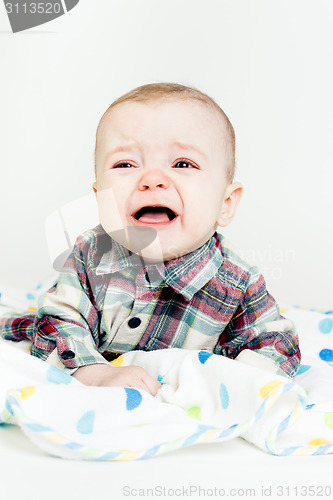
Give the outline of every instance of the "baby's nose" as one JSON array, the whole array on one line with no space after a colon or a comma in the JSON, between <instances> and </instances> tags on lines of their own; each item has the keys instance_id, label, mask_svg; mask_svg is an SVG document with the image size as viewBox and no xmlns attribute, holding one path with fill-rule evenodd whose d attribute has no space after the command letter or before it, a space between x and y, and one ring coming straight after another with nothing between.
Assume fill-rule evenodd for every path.
<instances>
[{"instance_id":1,"label":"baby's nose","mask_svg":"<svg viewBox=\"0 0 333 500\"><path fill-rule=\"evenodd\" d=\"M160 188L167 189L170 184L169 178L163 170L159 169L155 169L153 170L147 170L142 176L139 183L139 190L148 190L146 189L155 190Z\"/></svg>"}]
</instances>

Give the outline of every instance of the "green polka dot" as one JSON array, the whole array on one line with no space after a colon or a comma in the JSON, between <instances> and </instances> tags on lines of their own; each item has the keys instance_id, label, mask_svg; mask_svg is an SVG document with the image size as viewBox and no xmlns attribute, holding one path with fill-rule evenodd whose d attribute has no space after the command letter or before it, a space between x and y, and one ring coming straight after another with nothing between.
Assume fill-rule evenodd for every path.
<instances>
[{"instance_id":1,"label":"green polka dot","mask_svg":"<svg viewBox=\"0 0 333 500\"><path fill-rule=\"evenodd\" d=\"M193 406L186 411L186 415L197 420L201 420L201 408L197 406Z\"/></svg>"},{"instance_id":2,"label":"green polka dot","mask_svg":"<svg viewBox=\"0 0 333 500\"><path fill-rule=\"evenodd\" d=\"M333 429L333 412L326 412L324 415L324 422L327 427L331 429Z\"/></svg>"}]
</instances>

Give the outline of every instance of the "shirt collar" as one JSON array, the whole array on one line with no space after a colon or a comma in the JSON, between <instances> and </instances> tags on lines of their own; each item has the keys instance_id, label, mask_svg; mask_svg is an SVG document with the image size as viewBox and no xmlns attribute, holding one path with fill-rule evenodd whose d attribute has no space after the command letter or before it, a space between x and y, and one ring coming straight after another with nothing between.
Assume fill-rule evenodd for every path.
<instances>
[{"instance_id":1,"label":"shirt collar","mask_svg":"<svg viewBox=\"0 0 333 500\"><path fill-rule=\"evenodd\" d=\"M183 295L186 299L191 300L194 294L196 293L208 283L216 273L223 261L222 251L217 233L215 233L204 245L190 253L182 257L156 265L146 265L139 255L133 253L112 239L112 246L102 257L96 269L96 274L105 274L118 272L128 268L139 267L145 267L149 272L149 268L153 268L157 269L166 284L170 286L174 291Z\"/></svg>"},{"instance_id":2,"label":"shirt collar","mask_svg":"<svg viewBox=\"0 0 333 500\"><path fill-rule=\"evenodd\" d=\"M223 260L220 243L216 232L204 245L192 252L180 258L169 261L165 263L165 282L175 290L189 300L202 288L210 281L222 264Z\"/></svg>"},{"instance_id":3,"label":"shirt collar","mask_svg":"<svg viewBox=\"0 0 333 500\"><path fill-rule=\"evenodd\" d=\"M111 244L111 248L103 254L101 259L96 269L96 274L106 274L118 272L130 267L136 267L143 266L142 259L140 259L140 256L130 251L126 248L110 237Z\"/></svg>"}]
</instances>

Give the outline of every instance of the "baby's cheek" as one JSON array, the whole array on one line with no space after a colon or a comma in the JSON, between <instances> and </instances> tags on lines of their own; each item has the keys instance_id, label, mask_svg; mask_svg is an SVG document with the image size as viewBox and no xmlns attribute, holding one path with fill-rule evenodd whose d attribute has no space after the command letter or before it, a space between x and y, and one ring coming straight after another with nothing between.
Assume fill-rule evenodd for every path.
<instances>
[{"instance_id":1,"label":"baby's cheek","mask_svg":"<svg viewBox=\"0 0 333 500\"><path fill-rule=\"evenodd\" d=\"M124 228L124 223L119 204L115 195L115 192L113 188L107 188L97 192L97 201L98 205L99 219L102 225L106 232L110 233L110 232L119 230Z\"/></svg>"}]
</instances>

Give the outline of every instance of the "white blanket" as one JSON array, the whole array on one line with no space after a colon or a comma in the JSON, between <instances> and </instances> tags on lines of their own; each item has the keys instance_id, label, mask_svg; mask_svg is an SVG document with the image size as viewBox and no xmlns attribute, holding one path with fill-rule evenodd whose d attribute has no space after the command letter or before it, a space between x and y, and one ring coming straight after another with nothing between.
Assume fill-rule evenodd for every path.
<instances>
[{"instance_id":1,"label":"white blanket","mask_svg":"<svg viewBox=\"0 0 333 500\"><path fill-rule=\"evenodd\" d=\"M129 460L146 458L197 443L228 440L241 436L262 449L277 455L302 455L330 453L333 449L333 314L290 308L282 313L294 321L300 335L302 356L302 364L294 381L251 366L203 351L168 349L151 352L133 351L118 358L112 363L124 366L133 364L142 366L154 377L161 381L162 387L155 397L137 389L117 387L112 388L88 387L49 364L29 355L29 343L0 341L0 423L20 426L33 442L44 450L58 457L95 460Z\"/></svg>"}]
</instances>

